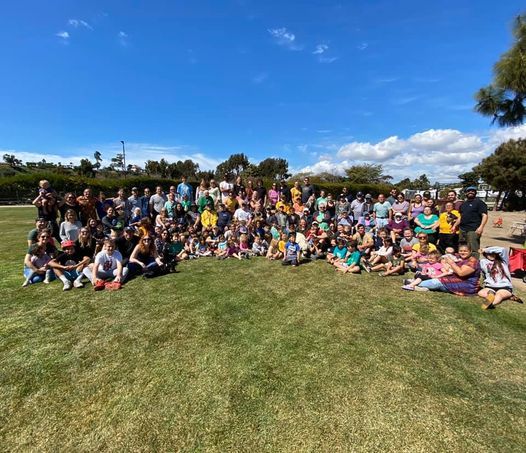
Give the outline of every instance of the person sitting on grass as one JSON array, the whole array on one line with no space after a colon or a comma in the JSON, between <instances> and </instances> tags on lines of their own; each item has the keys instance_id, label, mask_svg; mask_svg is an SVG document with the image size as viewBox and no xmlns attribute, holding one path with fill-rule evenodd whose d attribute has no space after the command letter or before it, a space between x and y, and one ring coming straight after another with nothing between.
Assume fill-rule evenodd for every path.
<instances>
[{"instance_id":1,"label":"person sitting on grass","mask_svg":"<svg viewBox=\"0 0 526 453\"><path fill-rule=\"evenodd\" d=\"M336 239L336 244L333 249L331 253L327 254L327 260L330 264L334 264L338 262L344 262L348 251L346 245L346 241L342 238Z\"/></svg>"},{"instance_id":2,"label":"person sitting on grass","mask_svg":"<svg viewBox=\"0 0 526 453\"><path fill-rule=\"evenodd\" d=\"M148 236L143 236L131 254L128 267L131 275L141 274L146 278L151 278L162 274L165 268L164 263L160 257L156 248L152 237Z\"/></svg>"},{"instance_id":3,"label":"person sitting on grass","mask_svg":"<svg viewBox=\"0 0 526 453\"><path fill-rule=\"evenodd\" d=\"M402 237L404 230L409 227L408 221L404 219L401 212L395 212L392 219L390 219L386 227L386 228L390 234L393 243L397 243Z\"/></svg>"},{"instance_id":4,"label":"person sitting on grass","mask_svg":"<svg viewBox=\"0 0 526 453\"><path fill-rule=\"evenodd\" d=\"M414 236L412 228L406 228L403 232L403 236L400 242L400 246L403 257L406 263L411 261L413 256L413 246L419 243L418 239Z\"/></svg>"},{"instance_id":5,"label":"person sitting on grass","mask_svg":"<svg viewBox=\"0 0 526 453\"><path fill-rule=\"evenodd\" d=\"M440 262L440 254L436 250L429 253L427 262L422 265L420 270L415 273L415 279L408 279L404 280L405 285L401 287L405 290L413 291L421 282L434 278L439 278L451 274L452 272L451 268L447 265L446 266Z\"/></svg>"},{"instance_id":6,"label":"person sitting on grass","mask_svg":"<svg viewBox=\"0 0 526 453\"><path fill-rule=\"evenodd\" d=\"M379 273L379 275L383 277L387 276L396 275L403 275L405 272L405 261L403 256L401 252L401 248L395 245L394 244L392 255L388 259L387 263L384 264L385 271Z\"/></svg>"},{"instance_id":7,"label":"person sitting on grass","mask_svg":"<svg viewBox=\"0 0 526 453\"><path fill-rule=\"evenodd\" d=\"M75 242L71 240L66 240L61 243L62 252L55 258L49 262L49 266L54 272L57 278L63 282L63 291L68 291L74 286L75 288L79 288L83 287L82 279L84 275L83 271L88 265L91 259L89 256L80 256L76 251Z\"/></svg>"},{"instance_id":8,"label":"person sitting on grass","mask_svg":"<svg viewBox=\"0 0 526 453\"><path fill-rule=\"evenodd\" d=\"M54 277L53 271L49 267L49 262L51 261L51 257L46 253L46 249L44 245L35 243L30 246L24 260L24 275L25 279L22 287L27 287L28 285L44 281L45 283L49 283Z\"/></svg>"},{"instance_id":9,"label":"person sitting on grass","mask_svg":"<svg viewBox=\"0 0 526 453\"><path fill-rule=\"evenodd\" d=\"M344 261L338 261L334 263L336 270L345 273L360 273L361 271L360 265L361 255L360 251L357 248L357 243L354 241L350 241L347 245L347 253L346 257Z\"/></svg>"},{"instance_id":10,"label":"person sitting on grass","mask_svg":"<svg viewBox=\"0 0 526 453\"><path fill-rule=\"evenodd\" d=\"M282 264L285 265L291 264L294 267L298 266L300 262L301 258L301 250L300 246L296 242L296 233L289 233L288 241L285 245L285 249Z\"/></svg>"},{"instance_id":11,"label":"person sitting on grass","mask_svg":"<svg viewBox=\"0 0 526 453\"><path fill-rule=\"evenodd\" d=\"M522 300L513 294L513 288L508 263L508 255L506 250L501 247L494 246L483 249L483 254L484 258L480 260L480 264L484 282L484 288L477 292L479 296L486 299L485 303L480 307L485 310L494 308L505 300L510 299L522 303Z\"/></svg>"},{"instance_id":12,"label":"person sitting on grass","mask_svg":"<svg viewBox=\"0 0 526 453\"><path fill-rule=\"evenodd\" d=\"M381 271L385 269L385 265L389 260L393 252L393 240L389 237L385 237L383 240L383 245L376 251L372 252L370 260L365 260L365 270L368 272L375 271Z\"/></svg>"},{"instance_id":13,"label":"person sitting on grass","mask_svg":"<svg viewBox=\"0 0 526 453\"><path fill-rule=\"evenodd\" d=\"M261 235L257 235L254 239L254 241L252 245L252 254L255 256L265 256L267 252L268 247L268 243L266 241Z\"/></svg>"},{"instance_id":14,"label":"person sitting on grass","mask_svg":"<svg viewBox=\"0 0 526 453\"><path fill-rule=\"evenodd\" d=\"M478 259L472 256L472 250L468 244L464 243L459 245L458 255L461 259L457 262L449 258L444 261L451 267L453 272L449 275L422 281L419 285L415 287L415 291L441 291L463 296L469 296L476 295L480 288L479 280L481 271Z\"/></svg>"},{"instance_id":15,"label":"person sitting on grass","mask_svg":"<svg viewBox=\"0 0 526 453\"><path fill-rule=\"evenodd\" d=\"M94 290L98 291L102 290L106 287L111 290L120 289L128 274L128 268L122 265L122 255L115 248L115 241L112 239L106 239L103 246L103 250L96 255L93 267L89 266L84 269L84 274L89 278L93 285Z\"/></svg>"}]
</instances>

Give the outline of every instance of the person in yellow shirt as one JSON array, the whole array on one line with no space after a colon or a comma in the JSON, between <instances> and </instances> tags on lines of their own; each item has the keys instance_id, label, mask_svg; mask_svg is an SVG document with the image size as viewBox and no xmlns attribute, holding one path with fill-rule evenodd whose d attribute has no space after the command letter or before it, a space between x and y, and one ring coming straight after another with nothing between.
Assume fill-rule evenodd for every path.
<instances>
[{"instance_id":1,"label":"person in yellow shirt","mask_svg":"<svg viewBox=\"0 0 526 453\"><path fill-rule=\"evenodd\" d=\"M280 199L276 204L276 211L279 212L282 205L283 206L286 214L291 214L293 211L290 205L286 201L285 195L281 195L280 198Z\"/></svg>"},{"instance_id":2,"label":"person in yellow shirt","mask_svg":"<svg viewBox=\"0 0 526 453\"><path fill-rule=\"evenodd\" d=\"M217 225L218 217L217 212L213 209L213 205L209 202L205 207L205 209L201 215L200 219L203 229L211 229L215 226Z\"/></svg>"},{"instance_id":3,"label":"person in yellow shirt","mask_svg":"<svg viewBox=\"0 0 526 453\"><path fill-rule=\"evenodd\" d=\"M291 189L291 197L293 202L295 202L299 200L301 202L302 191L301 188L300 183L299 181L295 181L294 185Z\"/></svg>"},{"instance_id":4,"label":"person in yellow shirt","mask_svg":"<svg viewBox=\"0 0 526 453\"><path fill-rule=\"evenodd\" d=\"M445 253L445 248L452 247L456 252L458 248L459 236L459 226L461 219L459 211L455 210L453 202L449 201L444 205L445 211L440 214L439 219L439 229L438 248L441 253Z\"/></svg>"}]
</instances>

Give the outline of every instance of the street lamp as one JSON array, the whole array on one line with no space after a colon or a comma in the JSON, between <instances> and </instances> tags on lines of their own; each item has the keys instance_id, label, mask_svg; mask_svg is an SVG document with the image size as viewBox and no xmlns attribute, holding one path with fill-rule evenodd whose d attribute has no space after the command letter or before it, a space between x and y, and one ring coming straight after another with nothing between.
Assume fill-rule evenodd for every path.
<instances>
[{"instance_id":1,"label":"street lamp","mask_svg":"<svg viewBox=\"0 0 526 453\"><path fill-rule=\"evenodd\" d=\"M126 162L125 145L125 143L122 139L121 141L123 153L123 166L124 176L126 179L126 169L127 171Z\"/></svg>"}]
</instances>

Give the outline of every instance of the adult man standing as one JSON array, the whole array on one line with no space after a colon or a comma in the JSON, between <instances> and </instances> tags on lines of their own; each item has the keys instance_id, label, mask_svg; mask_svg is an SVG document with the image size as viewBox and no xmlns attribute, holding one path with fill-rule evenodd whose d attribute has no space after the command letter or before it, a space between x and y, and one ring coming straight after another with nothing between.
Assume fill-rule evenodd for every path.
<instances>
[{"instance_id":1,"label":"adult man standing","mask_svg":"<svg viewBox=\"0 0 526 453\"><path fill-rule=\"evenodd\" d=\"M167 200L167 198L163 191L161 186L156 186L156 193L150 197L150 202L152 219L155 219L157 215L159 215L165 204Z\"/></svg>"},{"instance_id":2,"label":"adult man standing","mask_svg":"<svg viewBox=\"0 0 526 453\"><path fill-rule=\"evenodd\" d=\"M305 176L304 180L304 184L301 188L301 200L303 205L306 204L311 196L314 196L315 192L314 188L312 184L310 184L310 178Z\"/></svg>"},{"instance_id":3,"label":"adult man standing","mask_svg":"<svg viewBox=\"0 0 526 453\"><path fill-rule=\"evenodd\" d=\"M227 199L230 193L234 188L234 186L232 183L228 182L228 178L229 179L227 174L225 174L223 179L220 183L219 187L221 194L221 202L224 204Z\"/></svg>"},{"instance_id":4,"label":"adult man standing","mask_svg":"<svg viewBox=\"0 0 526 453\"><path fill-rule=\"evenodd\" d=\"M483 201L476 197L477 188L473 186L470 186L465 190L466 194L466 199L461 206L459 211L461 216L459 227L460 231L460 242L466 242L471 246L472 254L479 259L480 238L488 219L487 206Z\"/></svg>"},{"instance_id":5,"label":"adult man standing","mask_svg":"<svg viewBox=\"0 0 526 453\"><path fill-rule=\"evenodd\" d=\"M192 200L193 193L193 189L191 185L187 183L187 177L183 175L181 178L181 182L177 187L176 191L178 196L178 200L181 201L183 200L185 195L187 196L187 200Z\"/></svg>"},{"instance_id":6,"label":"adult man standing","mask_svg":"<svg viewBox=\"0 0 526 453\"><path fill-rule=\"evenodd\" d=\"M457 211L459 211L461 204L462 206L462 201L457 199L457 194L455 190L449 190L447 194L447 197L445 201L441 207L441 213L446 211L446 204L449 202L453 203L453 209Z\"/></svg>"},{"instance_id":7,"label":"adult man standing","mask_svg":"<svg viewBox=\"0 0 526 453\"><path fill-rule=\"evenodd\" d=\"M389 210L391 209L391 204L385 200L385 194L378 194L378 202L374 204L373 213L375 220L376 225L378 229L385 227L388 223Z\"/></svg>"},{"instance_id":8,"label":"adult man standing","mask_svg":"<svg viewBox=\"0 0 526 453\"><path fill-rule=\"evenodd\" d=\"M150 189L145 187L143 196L140 197L140 203L141 213L142 217L148 217L150 214L150 200L151 196Z\"/></svg>"},{"instance_id":9,"label":"adult man standing","mask_svg":"<svg viewBox=\"0 0 526 453\"><path fill-rule=\"evenodd\" d=\"M284 195L287 203L290 203L292 198L291 193L291 191L287 184L285 180L281 180L279 190L280 195Z\"/></svg>"},{"instance_id":10,"label":"adult man standing","mask_svg":"<svg viewBox=\"0 0 526 453\"><path fill-rule=\"evenodd\" d=\"M351 202L350 207L351 212L352 210L353 217L356 223L357 223L363 213L363 207L365 203L364 196L362 192L358 192L356 195L356 199Z\"/></svg>"},{"instance_id":11,"label":"adult man standing","mask_svg":"<svg viewBox=\"0 0 526 453\"><path fill-rule=\"evenodd\" d=\"M391 206L396 203L398 194L398 190L396 188L392 188L390 191L390 194L386 201L389 203L390 203Z\"/></svg>"},{"instance_id":12,"label":"adult man standing","mask_svg":"<svg viewBox=\"0 0 526 453\"><path fill-rule=\"evenodd\" d=\"M132 193L130 197L128 197L127 209L129 210L127 213L127 218L131 217L133 214L134 209L138 207L141 208L141 203L140 198L138 194L138 189L137 187L133 187L131 191ZM141 215L142 213L142 208L141 210Z\"/></svg>"}]
</instances>

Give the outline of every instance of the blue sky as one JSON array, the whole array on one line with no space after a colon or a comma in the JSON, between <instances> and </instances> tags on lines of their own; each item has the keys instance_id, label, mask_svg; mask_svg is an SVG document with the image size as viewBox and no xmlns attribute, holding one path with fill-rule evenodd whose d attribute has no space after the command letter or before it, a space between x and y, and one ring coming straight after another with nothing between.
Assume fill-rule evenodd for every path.
<instances>
[{"instance_id":1,"label":"blue sky","mask_svg":"<svg viewBox=\"0 0 526 453\"><path fill-rule=\"evenodd\" d=\"M269 156L286 157L294 170L329 171L341 172L345 166L360 162L381 162L395 179L426 171L433 179L448 180L479 161L503 140L524 135L526 128L499 130L473 111L473 93L491 80L492 65L512 43L511 22L524 6L524 2L457 1L338 1L172 1L24 1L4 3L0 20L0 56L4 70L0 72L0 151L15 153L25 161L43 157L64 162L77 161L99 149L108 161L119 149L119 139L127 140L130 160L141 165L147 158L175 160L189 157L210 169L233 153L244 152L255 162Z\"/></svg>"}]
</instances>

